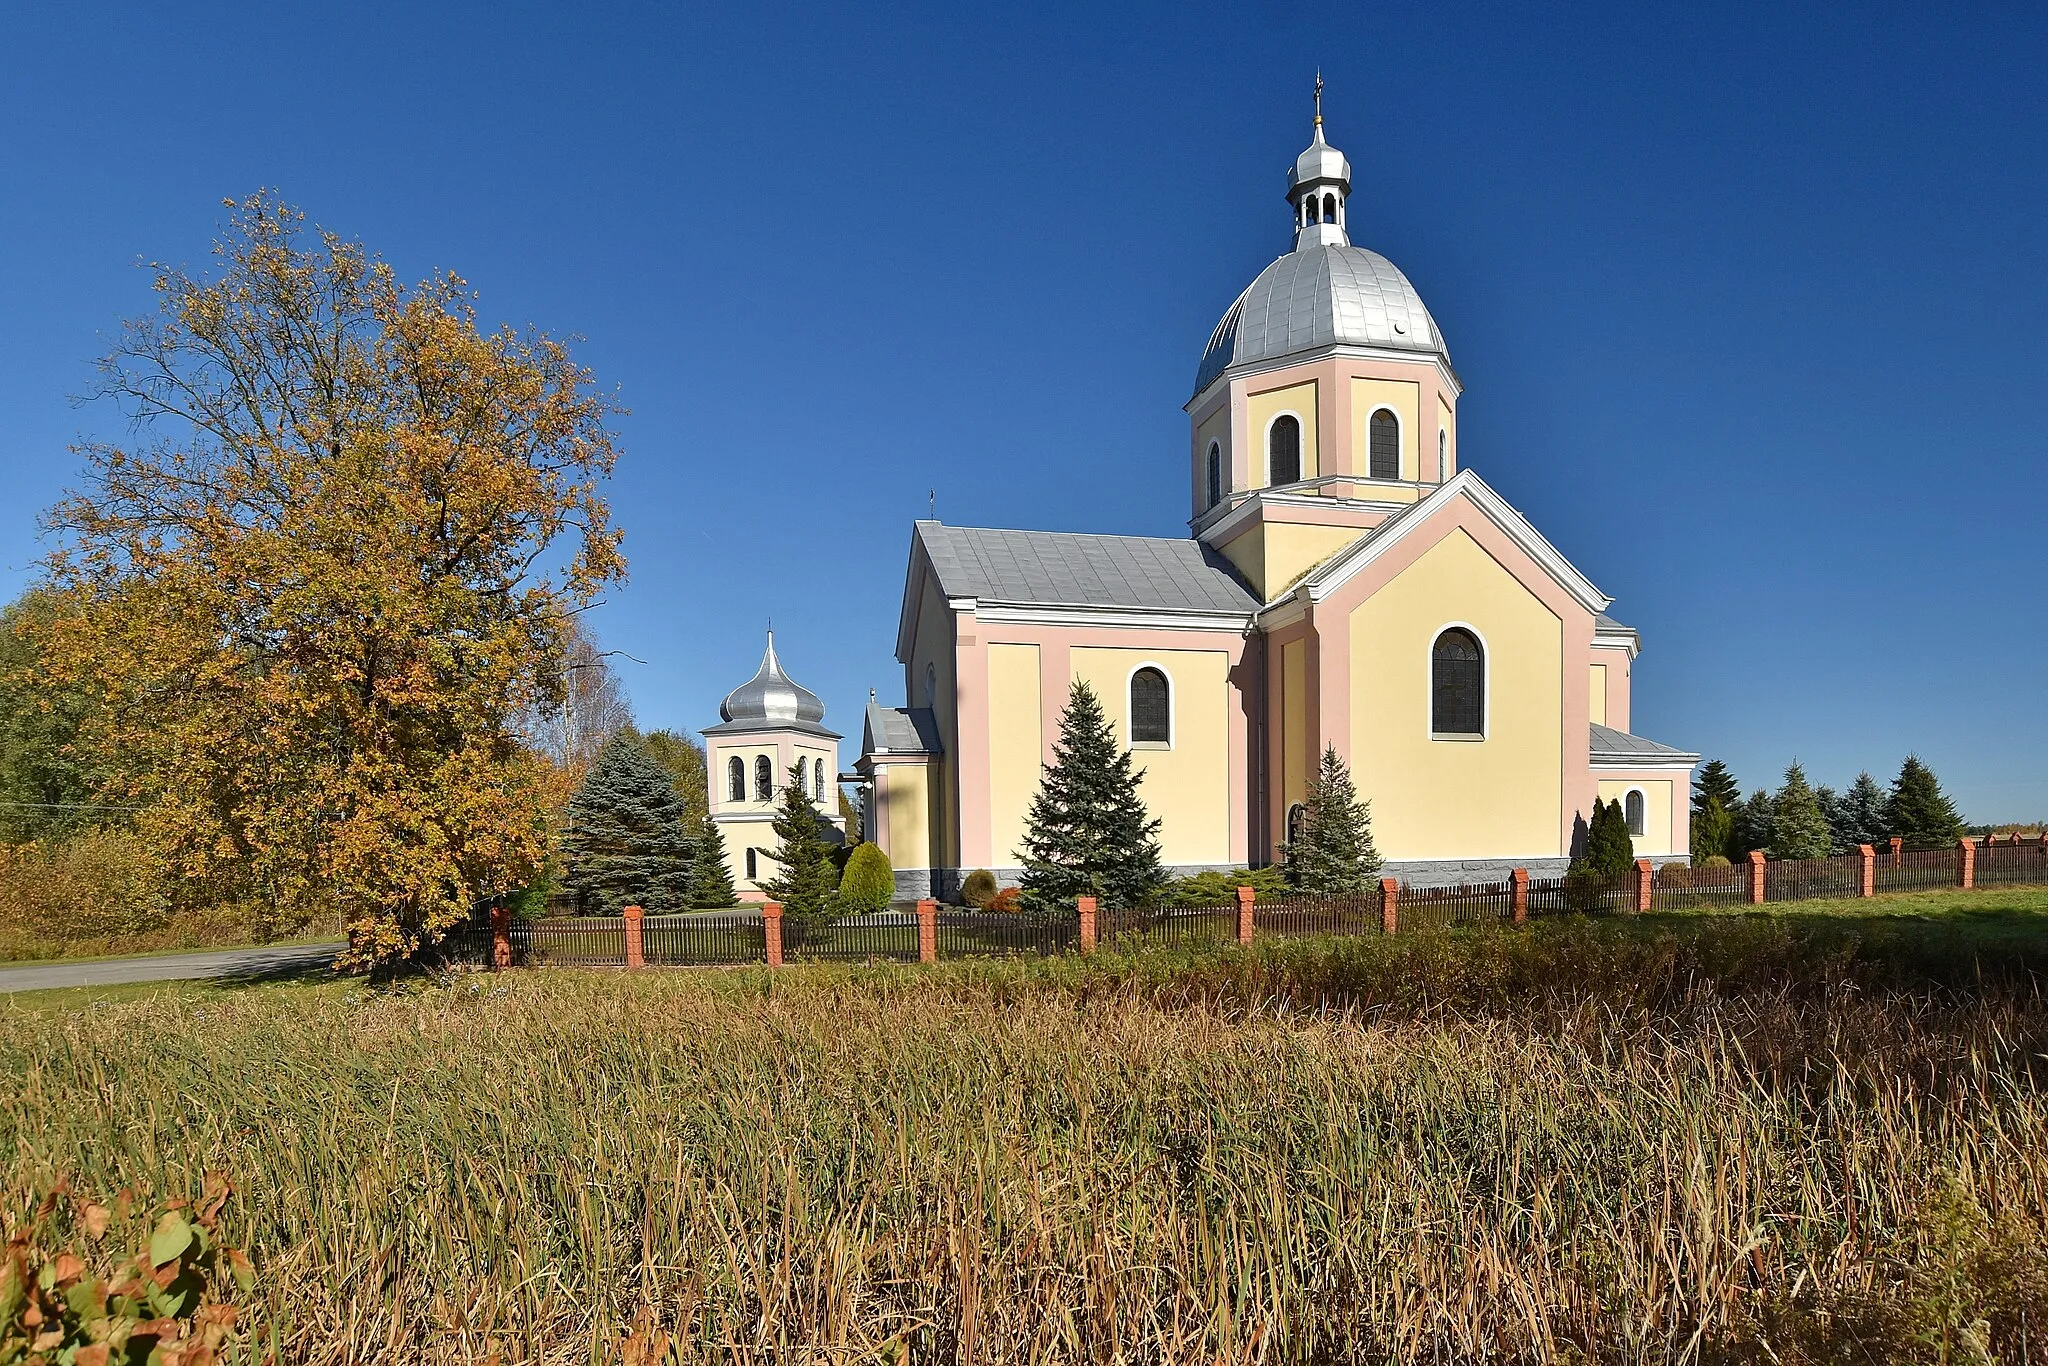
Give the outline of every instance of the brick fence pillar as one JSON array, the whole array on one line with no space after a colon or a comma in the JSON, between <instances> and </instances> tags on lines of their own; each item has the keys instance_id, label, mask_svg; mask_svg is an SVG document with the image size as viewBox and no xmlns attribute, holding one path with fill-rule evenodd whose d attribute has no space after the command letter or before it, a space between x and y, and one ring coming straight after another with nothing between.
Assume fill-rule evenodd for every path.
<instances>
[{"instance_id":1,"label":"brick fence pillar","mask_svg":"<svg viewBox=\"0 0 2048 1366\"><path fill-rule=\"evenodd\" d=\"M1873 846L1867 843L1858 845L1857 850L1860 860L1860 869L1859 896L1867 899L1875 894L1875 852Z\"/></svg>"},{"instance_id":2,"label":"brick fence pillar","mask_svg":"<svg viewBox=\"0 0 2048 1366\"><path fill-rule=\"evenodd\" d=\"M1080 946L1083 953L1093 952L1097 944L1097 898L1085 895L1077 897L1077 906L1079 918Z\"/></svg>"},{"instance_id":3,"label":"brick fence pillar","mask_svg":"<svg viewBox=\"0 0 2048 1366\"><path fill-rule=\"evenodd\" d=\"M639 969L645 967L643 928L644 909L636 905L628 905L623 910L626 967L630 969Z\"/></svg>"},{"instance_id":4,"label":"brick fence pillar","mask_svg":"<svg viewBox=\"0 0 2048 1366\"><path fill-rule=\"evenodd\" d=\"M508 906L495 905L489 910L492 936L491 965L493 969L507 969L513 966L514 960L510 933L511 913Z\"/></svg>"},{"instance_id":5,"label":"brick fence pillar","mask_svg":"<svg viewBox=\"0 0 2048 1366\"><path fill-rule=\"evenodd\" d=\"M782 930L783 907L778 903L769 901L762 903L761 912L764 930L766 963L770 968L778 968L784 965Z\"/></svg>"},{"instance_id":6,"label":"brick fence pillar","mask_svg":"<svg viewBox=\"0 0 2048 1366\"><path fill-rule=\"evenodd\" d=\"M1381 879L1381 908L1383 932L1389 935L1396 934L1398 925L1398 896L1399 884L1397 879L1389 877Z\"/></svg>"},{"instance_id":7,"label":"brick fence pillar","mask_svg":"<svg viewBox=\"0 0 2048 1366\"><path fill-rule=\"evenodd\" d=\"M1254 919L1255 889L1248 886L1238 886L1236 890L1238 915L1237 926L1237 938L1240 945L1249 945L1253 938L1255 926Z\"/></svg>"},{"instance_id":8,"label":"brick fence pillar","mask_svg":"<svg viewBox=\"0 0 2048 1366\"><path fill-rule=\"evenodd\" d=\"M1959 887L1966 889L1975 888L1975 866L1976 844L1972 838L1963 837L1958 842L1960 856L1958 866Z\"/></svg>"},{"instance_id":9,"label":"brick fence pillar","mask_svg":"<svg viewBox=\"0 0 2048 1366\"><path fill-rule=\"evenodd\" d=\"M1528 894L1529 874L1525 868L1514 868L1511 875L1513 887L1512 896L1512 917L1515 924L1525 923L1528 917Z\"/></svg>"},{"instance_id":10,"label":"brick fence pillar","mask_svg":"<svg viewBox=\"0 0 2048 1366\"><path fill-rule=\"evenodd\" d=\"M1750 904L1761 904L1765 903L1766 877L1766 860L1763 851L1751 851L1748 856L1749 864L1748 899Z\"/></svg>"},{"instance_id":11,"label":"brick fence pillar","mask_svg":"<svg viewBox=\"0 0 2048 1366\"><path fill-rule=\"evenodd\" d=\"M1894 868L1902 867L1904 837L1894 836L1889 838L1888 842L1890 866Z\"/></svg>"},{"instance_id":12,"label":"brick fence pillar","mask_svg":"<svg viewBox=\"0 0 2048 1366\"><path fill-rule=\"evenodd\" d=\"M930 898L916 902L918 924L919 960L923 963L932 963L937 961L936 942L936 927L937 901Z\"/></svg>"},{"instance_id":13,"label":"brick fence pillar","mask_svg":"<svg viewBox=\"0 0 2048 1366\"><path fill-rule=\"evenodd\" d=\"M1638 859L1636 863L1634 873L1634 908L1637 914L1650 912L1652 905L1654 866L1648 859Z\"/></svg>"}]
</instances>

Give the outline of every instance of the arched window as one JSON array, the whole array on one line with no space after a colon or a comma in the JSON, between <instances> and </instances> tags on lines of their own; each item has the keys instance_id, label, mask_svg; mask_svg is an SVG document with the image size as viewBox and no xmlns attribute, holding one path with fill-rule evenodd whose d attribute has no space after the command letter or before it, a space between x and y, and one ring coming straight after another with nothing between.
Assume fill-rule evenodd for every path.
<instances>
[{"instance_id":1,"label":"arched window","mask_svg":"<svg viewBox=\"0 0 2048 1366\"><path fill-rule=\"evenodd\" d=\"M750 847L745 850L745 866L747 879L751 881L757 880L759 875L758 864L758 852L756 848Z\"/></svg>"},{"instance_id":2,"label":"arched window","mask_svg":"<svg viewBox=\"0 0 2048 1366\"><path fill-rule=\"evenodd\" d=\"M1168 745L1171 741L1170 689L1163 671L1147 665L1135 671L1130 680L1130 738L1134 745Z\"/></svg>"},{"instance_id":3,"label":"arched window","mask_svg":"<svg viewBox=\"0 0 2048 1366\"><path fill-rule=\"evenodd\" d=\"M1399 478L1399 422L1392 410L1382 408L1375 411L1369 421L1369 478L1394 480Z\"/></svg>"},{"instance_id":4,"label":"arched window","mask_svg":"<svg viewBox=\"0 0 2048 1366\"><path fill-rule=\"evenodd\" d=\"M928 663L924 680L924 704L927 709L935 707L937 689L936 664Z\"/></svg>"},{"instance_id":5,"label":"arched window","mask_svg":"<svg viewBox=\"0 0 2048 1366\"><path fill-rule=\"evenodd\" d=\"M732 802L744 802L746 798L746 788L745 769L743 761L738 755L729 757L727 768L728 800Z\"/></svg>"},{"instance_id":6,"label":"arched window","mask_svg":"<svg viewBox=\"0 0 2048 1366\"><path fill-rule=\"evenodd\" d=\"M814 783L816 800L822 803L825 797L826 781L825 765L822 758L815 758L814 763Z\"/></svg>"},{"instance_id":7,"label":"arched window","mask_svg":"<svg viewBox=\"0 0 2048 1366\"><path fill-rule=\"evenodd\" d=\"M1298 418L1290 414L1284 414L1273 421L1268 433L1268 483L1275 486L1297 482L1301 479L1301 426Z\"/></svg>"},{"instance_id":8,"label":"arched window","mask_svg":"<svg viewBox=\"0 0 2048 1366\"><path fill-rule=\"evenodd\" d=\"M1322 222L1334 224L1337 220L1337 202L1334 194L1326 194L1323 200Z\"/></svg>"},{"instance_id":9,"label":"arched window","mask_svg":"<svg viewBox=\"0 0 2048 1366\"><path fill-rule=\"evenodd\" d=\"M1207 483L1207 506L1212 508L1220 503L1223 491L1220 443L1212 442L1208 452L1206 469Z\"/></svg>"},{"instance_id":10,"label":"arched window","mask_svg":"<svg viewBox=\"0 0 2048 1366\"><path fill-rule=\"evenodd\" d=\"M1477 737L1484 733L1484 659L1478 640L1469 631L1450 627L1437 636L1432 655L1432 734Z\"/></svg>"},{"instance_id":11,"label":"arched window","mask_svg":"<svg viewBox=\"0 0 2048 1366\"><path fill-rule=\"evenodd\" d=\"M1447 430L1440 428L1439 435L1439 483L1445 481L1448 477Z\"/></svg>"},{"instance_id":12,"label":"arched window","mask_svg":"<svg viewBox=\"0 0 2048 1366\"><path fill-rule=\"evenodd\" d=\"M773 766L769 757L763 754L755 759L755 800L761 802L771 801L774 797Z\"/></svg>"},{"instance_id":13,"label":"arched window","mask_svg":"<svg viewBox=\"0 0 2048 1366\"><path fill-rule=\"evenodd\" d=\"M1300 839L1305 813L1305 806L1301 803L1294 803L1287 808L1285 823L1285 841L1291 845Z\"/></svg>"},{"instance_id":14,"label":"arched window","mask_svg":"<svg viewBox=\"0 0 2048 1366\"><path fill-rule=\"evenodd\" d=\"M1639 838L1645 835L1645 803L1644 794L1639 790L1631 790L1626 793L1624 801L1624 809L1627 826L1630 836Z\"/></svg>"}]
</instances>

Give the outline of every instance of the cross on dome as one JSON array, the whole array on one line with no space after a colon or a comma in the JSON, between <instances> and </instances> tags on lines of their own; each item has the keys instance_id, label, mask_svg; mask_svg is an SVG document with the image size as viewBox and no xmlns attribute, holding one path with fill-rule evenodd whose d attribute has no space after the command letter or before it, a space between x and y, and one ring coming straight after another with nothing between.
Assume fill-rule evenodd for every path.
<instances>
[{"instance_id":1,"label":"cross on dome","mask_svg":"<svg viewBox=\"0 0 2048 1366\"><path fill-rule=\"evenodd\" d=\"M1296 233L1295 250L1324 245L1350 245L1346 229L1346 203L1351 186L1351 168L1344 154L1325 142L1321 104L1323 81L1318 71L1314 94L1315 111L1311 145L1298 157L1289 173L1287 198L1294 209Z\"/></svg>"}]
</instances>

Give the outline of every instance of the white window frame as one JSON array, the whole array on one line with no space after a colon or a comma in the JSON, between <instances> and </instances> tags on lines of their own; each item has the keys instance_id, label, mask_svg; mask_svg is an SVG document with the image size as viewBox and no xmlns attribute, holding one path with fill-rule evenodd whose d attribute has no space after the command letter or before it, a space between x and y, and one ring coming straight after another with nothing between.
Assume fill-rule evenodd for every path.
<instances>
[{"instance_id":1,"label":"white window frame","mask_svg":"<svg viewBox=\"0 0 2048 1366\"><path fill-rule=\"evenodd\" d=\"M1163 662L1148 658L1138 662L1127 671L1123 694L1126 746L1127 750L1156 752L1173 750L1177 738L1177 717L1176 712L1177 686L1172 673ZM1168 739L1164 742L1153 741L1139 742L1134 739L1134 709L1132 705L1131 687L1137 672L1146 668L1156 669L1165 680L1167 688L1167 725Z\"/></svg>"},{"instance_id":2,"label":"white window frame","mask_svg":"<svg viewBox=\"0 0 2048 1366\"><path fill-rule=\"evenodd\" d=\"M1297 455L1301 467L1296 482L1313 477L1306 472L1307 419L1293 409L1283 409L1272 414L1266 422L1262 444L1263 460L1266 467L1266 488L1278 487L1273 478L1271 442L1271 433L1274 426L1283 417L1293 417L1297 423L1301 433L1301 440Z\"/></svg>"},{"instance_id":3,"label":"white window frame","mask_svg":"<svg viewBox=\"0 0 2048 1366\"><path fill-rule=\"evenodd\" d=\"M727 755L725 791L727 795L721 805L732 805L746 802L749 789L749 777L746 760L742 755L735 753ZM739 795L735 798L732 794L732 770L736 765L739 771Z\"/></svg>"},{"instance_id":4,"label":"white window frame","mask_svg":"<svg viewBox=\"0 0 2048 1366\"><path fill-rule=\"evenodd\" d=\"M1424 714L1425 732L1432 741L1451 743L1482 743L1490 739L1493 711L1491 699L1492 657L1490 644L1484 634L1475 626L1464 620L1451 620L1443 623L1431 633L1423 664L1425 673L1424 692L1425 701ZM1480 645L1482 671L1482 727L1480 733L1439 733L1434 730L1434 650L1443 633L1453 629L1467 631Z\"/></svg>"},{"instance_id":5,"label":"white window frame","mask_svg":"<svg viewBox=\"0 0 2048 1366\"><path fill-rule=\"evenodd\" d=\"M752 790L754 794L753 800L757 804L774 802L777 789L775 782L775 756L763 753L757 753L751 766ZM769 780L767 796L762 796L760 779L761 765L764 761L768 766Z\"/></svg>"},{"instance_id":6,"label":"white window frame","mask_svg":"<svg viewBox=\"0 0 2048 1366\"><path fill-rule=\"evenodd\" d=\"M1374 405L1368 413L1364 431L1365 445L1363 452L1366 479L1379 482L1404 482L1400 473L1405 444L1405 426L1401 413L1391 405L1382 402ZM1386 412L1394 418L1396 430L1396 471L1391 480L1371 474L1371 442L1372 420L1381 412Z\"/></svg>"},{"instance_id":7,"label":"white window frame","mask_svg":"<svg viewBox=\"0 0 2048 1366\"><path fill-rule=\"evenodd\" d=\"M1448 480L1448 437L1447 428L1440 426L1439 431L1439 446L1438 479L1439 484Z\"/></svg>"}]
</instances>

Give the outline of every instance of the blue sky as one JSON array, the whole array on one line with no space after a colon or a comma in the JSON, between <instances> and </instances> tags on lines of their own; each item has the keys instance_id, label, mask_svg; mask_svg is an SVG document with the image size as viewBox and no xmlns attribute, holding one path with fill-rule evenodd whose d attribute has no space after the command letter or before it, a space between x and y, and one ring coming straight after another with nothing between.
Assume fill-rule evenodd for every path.
<instances>
[{"instance_id":1,"label":"blue sky","mask_svg":"<svg viewBox=\"0 0 2048 1366\"><path fill-rule=\"evenodd\" d=\"M902 700L892 644L910 525L927 500L951 523L1185 535L1185 402L1205 337L1234 294L1288 242L1283 172L1307 137L1311 73L1324 70L1330 136L1354 161L1353 236L1405 269L1443 327L1463 381L1463 459L1533 519L1643 633L1633 724L1650 737L1727 758L1750 787L1799 758L1817 782L1892 771L1910 748L1931 762L1974 820L2048 815L2042 507L2047 399L2048 11L2039 6L1165 6L581 6L15 7L0 64L0 593L16 593L33 571L36 514L74 477L73 439L119 432L113 413L72 405L107 334L152 303L140 258L202 264L228 198L268 185L415 276L446 266L472 280L488 317L582 336L578 354L628 407L614 497L633 577L595 616L604 641L646 662L622 664L642 725L697 729L754 666L769 615L791 673L819 691L852 742L868 687Z\"/></svg>"}]
</instances>

